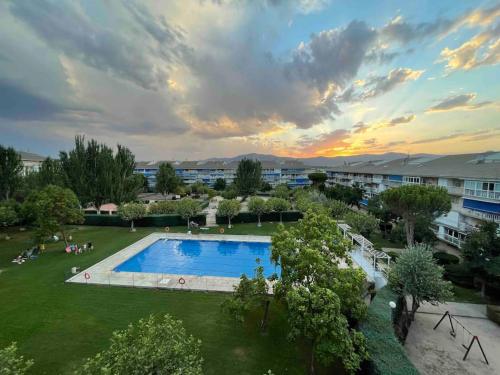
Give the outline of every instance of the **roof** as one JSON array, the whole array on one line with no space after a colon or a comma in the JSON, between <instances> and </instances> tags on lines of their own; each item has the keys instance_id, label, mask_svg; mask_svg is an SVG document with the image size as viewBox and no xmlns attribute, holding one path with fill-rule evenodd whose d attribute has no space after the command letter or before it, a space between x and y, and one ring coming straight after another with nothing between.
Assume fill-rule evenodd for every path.
<instances>
[{"instance_id":1,"label":"roof","mask_svg":"<svg viewBox=\"0 0 500 375\"><path fill-rule=\"evenodd\" d=\"M490 179L500 179L500 152L485 152L487 153L453 155L432 157L414 158L406 158L385 162L370 161L366 162L350 164L336 167L328 168L328 170L336 172L359 173L387 175L398 175L428 177L461 178Z\"/></svg>"},{"instance_id":2,"label":"roof","mask_svg":"<svg viewBox=\"0 0 500 375\"><path fill-rule=\"evenodd\" d=\"M136 169L158 169L160 164L164 162L170 163L174 169L197 170L202 170L206 169L215 170L236 170L240 161L232 161L228 162L222 161L149 161L141 161L136 163ZM262 169L316 169L319 167L308 166L299 161L291 160L287 160L282 162L268 161L261 161Z\"/></svg>"},{"instance_id":3,"label":"roof","mask_svg":"<svg viewBox=\"0 0 500 375\"><path fill-rule=\"evenodd\" d=\"M47 158L46 157L33 153L21 151L18 151L21 157L21 160L26 161L43 161Z\"/></svg>"}]
</instances>

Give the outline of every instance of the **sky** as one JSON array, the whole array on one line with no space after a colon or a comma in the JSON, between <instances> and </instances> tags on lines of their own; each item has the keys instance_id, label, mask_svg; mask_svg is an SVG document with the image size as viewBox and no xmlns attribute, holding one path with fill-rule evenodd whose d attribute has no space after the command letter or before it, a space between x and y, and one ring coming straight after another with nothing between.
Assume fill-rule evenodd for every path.
<instances>
[{"instance_id":1,"label":"sky","mask_svg":"<svg viewBox=\"0 0 500 375\"><path fill-rule=\"evenodd\" d=\"M185 0L179 1L131 0L127 1L107 0L63 1L0 1L0 143L21 150L56 156L60 150L70 149L76 135L94 138L109 145L121 144L130 148L139 160L192 160L256 152L283 156L302 157L374 154L388 152L452 154L500 150L500 1L417 0L413 1L267 0Z\"/></svg>"}]
</instances>

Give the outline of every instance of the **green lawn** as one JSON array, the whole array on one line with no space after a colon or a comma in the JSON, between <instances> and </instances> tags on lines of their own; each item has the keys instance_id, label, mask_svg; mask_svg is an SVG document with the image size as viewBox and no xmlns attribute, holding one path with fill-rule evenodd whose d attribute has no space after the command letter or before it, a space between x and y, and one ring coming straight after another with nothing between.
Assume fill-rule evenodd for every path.
<instances>
[{"instance_id":1,"label":"green lawn","mask_svg":"<svg viewBox=\"0 0 500 375\"><path fill-rule=\"evenodd\" d=\"M457 285L453 284L453 297L449 300L455 302L467 303L484 304L489 303L485 298L481 297L480 292L474 289L465 288Z\"/></svg>"},{"instance_id":2,"label":"green lawn","mask_svg":"<svg viewBox=\"0 0 500 375\"><path fill-rule=\"evenodd\" d=\"M14 256L30 245L30 233L15 231L11 240L0 239L0 347L4 347L14 340L18 343L21 354L36 361L31 373L42 374L51 374L69 373L86 358L107 347L111 332L152 313L168 313L183 321L188 332L201 339L206 374L262 374L271 368L276 374L303 374L305 361L303 352L294 344L286 341L287 327L283 310L274 302L270 318L269 334L261 335L258 329L258 316L253 316L243 325L236 323L220 312L220 303L228 296L220 293L188 292L69 284L64 283L72 266L87 267L117 251L155 230L155 228L140 228L133 234L125 228L77 227L71 232L76 243L92 240L96 248L93 252L81 255L68 255L63 252L61 243L48 245L46 252L37 259L19 265L11 263ZM232 234L271 234L277 226L266 222L260 229L254 224L240 224L225 232ZM171 228L171 231L185 231L185 228Z\"/></svg>"}]
</instances>

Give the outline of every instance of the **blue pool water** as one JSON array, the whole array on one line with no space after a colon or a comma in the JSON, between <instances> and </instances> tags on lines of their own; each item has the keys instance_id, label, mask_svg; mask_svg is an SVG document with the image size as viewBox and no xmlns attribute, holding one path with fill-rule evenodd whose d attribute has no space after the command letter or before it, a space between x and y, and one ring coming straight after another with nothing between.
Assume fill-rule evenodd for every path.
<instances>
[{"instance_id":1,"label":"blue pool water","mask_svg":"<svg viewBox=\"0 0 500 375\"><path fill-rule=\"evenodd\" d=\"M188 275L234 277L240 277L243 273L252 278L256 267L256 259L260 258L260 263L264 268L264 275L268 277L274 273L280 274L280 269L272 264L270 260L270 243L224 241L181 240L170 239L157 241L116 267L113 271L122 272L135 272L158 273Z\"/></svg>"}]
</instances>

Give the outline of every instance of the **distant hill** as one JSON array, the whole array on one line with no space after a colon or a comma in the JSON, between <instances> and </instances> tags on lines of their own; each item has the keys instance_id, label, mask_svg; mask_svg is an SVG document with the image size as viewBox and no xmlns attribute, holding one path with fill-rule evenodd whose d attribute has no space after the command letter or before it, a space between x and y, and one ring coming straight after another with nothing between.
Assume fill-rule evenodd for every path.
<instances>
[{"instance_id":1,"label":"distant hill","mask_svg":"<svg viewBox=\"0 0 500 375\"><path fill-rule=\"evenodd\" d=\"M270 154L259 154L255 153L240 155L234 157L222 158L210 158L205 161L225 161L223 162L239 161L245 158L256 160L280 162L288 160L296 160L310 166L323 166L327 167L341 165L345 163L349 163L363 161L377 160L390 161L406 157L408 155L404 153L389 152L391 153L377 154L365 154L349 156L325 157L296 158L275 156ZM418 153L420 154L411 154L412 157L436 156L431 154Z\"/></svg>"}]
</instances>

